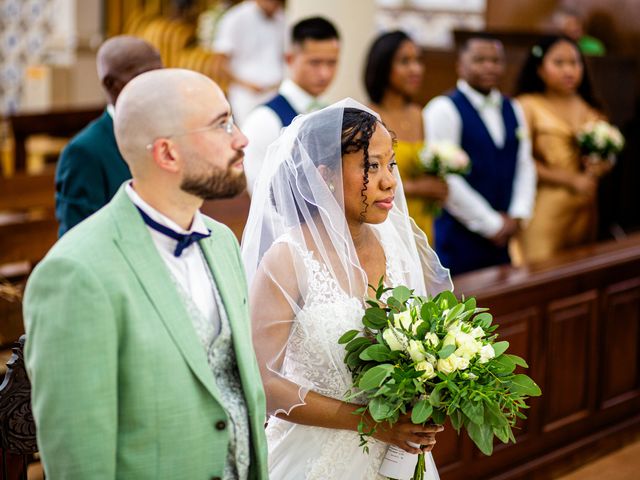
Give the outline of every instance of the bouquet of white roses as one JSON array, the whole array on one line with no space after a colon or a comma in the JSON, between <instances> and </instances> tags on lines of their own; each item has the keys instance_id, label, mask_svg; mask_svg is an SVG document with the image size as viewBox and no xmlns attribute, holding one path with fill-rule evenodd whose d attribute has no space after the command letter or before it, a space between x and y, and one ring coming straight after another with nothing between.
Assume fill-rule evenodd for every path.
<instances>
[{"instance_id":1,"label":"bouquet of white roses","mask_svg":"<svg viewBox=\"0 0 640 480\"><path fill-rule=\"evenodd\" d=\"M429 142L420 153L420 162L425 172L443 178L448 174L466 174L470 169L470 160L466 152L457 145L449 142Z\"/></svg>"},{"instance_id":2,"label":"bouquet of white roses","mask_svg":"<svg viewBox=\"0 0 640 480\"><path fill-rule=\"evenodd\" d=\"M621 152L625 144L625 140L619 129L605 121L599 120L600 121L589 122L584 125L577 134L577 141L582 153L589 157L590 161L597 162L603 160L614 161L616 155Z\"/></svg>"},{"instance_id":3,"label":"bouquet of white roses","mask_svg":"<svg viewBox=\"0 0 640 480\"><path fill-rule=\"evenodd\" d=\"M432 298L416 296L407 287L385 288L381 282L376 291L376 298L367 300L368 306L362 319L364 330L349 330L338 340L346 349L345 363L353 374L353 386L346 399L363 398L367 403L356 411L362 418L359 427L361 445L366 449L367 439L379 428L394 424L402 414L410 412L412 423L421 424L429 421L442 425L447 417L457 432L463 427L480 450L488 456L492 453L494 435L503 442L516 441L511 430L518 418L524 418L527 397L541 395L539 388L528 375L514 373L517 366L527 368L526 362L518 356L507 354L508 341L496 342L496 328L487 309L477 308L474 297L461 302L448 290ZM424 454L419 454L412 479L424 479L425 463ZM367 412L376 423L370 430L364 420Z\"/></svg>"}]
</instances>

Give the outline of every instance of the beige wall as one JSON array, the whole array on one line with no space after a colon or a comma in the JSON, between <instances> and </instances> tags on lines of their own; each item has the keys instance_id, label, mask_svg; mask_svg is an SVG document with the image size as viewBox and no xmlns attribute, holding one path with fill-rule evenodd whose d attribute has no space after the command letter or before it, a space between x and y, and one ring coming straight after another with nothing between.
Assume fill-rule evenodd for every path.
<instances>
[{"instance_id":1,"label":"beige wall","mask_svg":"<svg viewBox=\"0 0 640 480\"><path fill-rule=\"evenodd\" d=\"M327 100L334 101L349 96L363 102L367 100L363 84L363 71L366 52L375 34L374 29L374 16L376 8L374 0L325 0L321 1L303 0L287 0L286 4L288 21L292 24L304 17L315 15L324 16L333 22L340 32L342 43L342 48L338 73L332 86L326 94Z\"/></svg>"}]
</instances>

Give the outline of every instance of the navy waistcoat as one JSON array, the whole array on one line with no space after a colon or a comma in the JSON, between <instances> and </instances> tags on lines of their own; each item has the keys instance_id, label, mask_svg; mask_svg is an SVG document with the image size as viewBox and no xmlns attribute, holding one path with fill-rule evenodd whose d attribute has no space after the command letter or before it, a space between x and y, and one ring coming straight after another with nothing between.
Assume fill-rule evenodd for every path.
<instances>
[{"instance_id":1,"label":"navy waistcoat","mask_svg":"<svg viewBox=\"0 0 640 480\"><path fill-rule=\"evenodd\" d=\"M502 103L502 117L505 129L505 141L502 147L496 146L480 115L463 93L456 89L449 95L460 115L462 123L461 146L469 156L471 161L471 171L464 177L470 186L483 196L496 211L507 212L510 206L519 146L519 141L517 135L518 123L511 101L504 96ZM510 262L507 248L496 247L488 239L470 231L445 210L435 223L436 250L443 265L450 268L452 275L491 266Z\"/></svg>"},{"instance_id":2,"label":"navy waistcoat","mask_svg":"<svg viewBox=\"0 0 640 480\"><path fill-rule=\"evenodd\" d=\"M264 105L269 108L275 112L278 116L281 121L283 127L290 125L293 120L298 114L282 94L278 94Z\"/></svg>"}]
</instances>

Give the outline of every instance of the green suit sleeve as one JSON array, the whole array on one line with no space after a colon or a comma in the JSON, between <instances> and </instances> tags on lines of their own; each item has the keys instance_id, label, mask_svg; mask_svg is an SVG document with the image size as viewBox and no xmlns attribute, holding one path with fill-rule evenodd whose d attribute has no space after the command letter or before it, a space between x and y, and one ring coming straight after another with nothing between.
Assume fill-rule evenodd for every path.
<instances>
[{"instance_id":1,"label":"green suit sleeve","mask_svg":"<svg viewBox=\"0 0 640 480\"><path fill-rule=\"evenodd\" d=\"M99 280L88 268L73 260L53 257L42 262L29 279L24 302L24 314L27 336L25 351L26 366L32 383L32 402L38 437L38 443L47 477L52 479L81 480L115 479L118 414L117 409L117 364L118 344L117 321L107 294Z\"/></svg>"}]
</instances>

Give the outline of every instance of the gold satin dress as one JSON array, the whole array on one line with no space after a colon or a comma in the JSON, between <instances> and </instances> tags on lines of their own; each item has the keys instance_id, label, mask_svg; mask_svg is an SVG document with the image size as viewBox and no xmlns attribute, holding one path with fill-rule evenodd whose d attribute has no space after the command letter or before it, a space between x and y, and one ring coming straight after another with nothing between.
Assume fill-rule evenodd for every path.
<instances>
[{"instance_id":1,"label":"gold satin dress","mask_svg":"<svg viewBox=\"0 0 640 480\"><path fill-rule=\"evenodd\" d=\"M421 169L419 162L419 154L424 145L423 141L412 142L397 140L395 147L396 160L401 178L404 179L411 179L425 174ZM434 219L432 215L428 213L428 200L422 198L407 196L407 204L409 215L413 218L417 225L427 236L429 244L433 246L435 242L433 234L433 223Z\"/></svg>"},{"instance_id":2,"label":"gold satin dress","mask_svg":"<svg viewBox=\"0 0 640 480\"><path fill-rule=\"evenodd\" d=\"M557 252L588 243L595 240L597 213L597 198L591 198L573 191L564 186L550 184L539 181L533 215L527 226L520 233L511 247L515 263L519 264L545 260L551 257ZM544 162L548 167L578 173L583 170L581 156L576 140L577 130L573 128L563 119L557 116L549 107L546 99L541 94L526 94L518 98L529 124L533 155L536 161ZM585 102L580 117L580 124L603 117Z\"/></svg>"}]
</instances>

